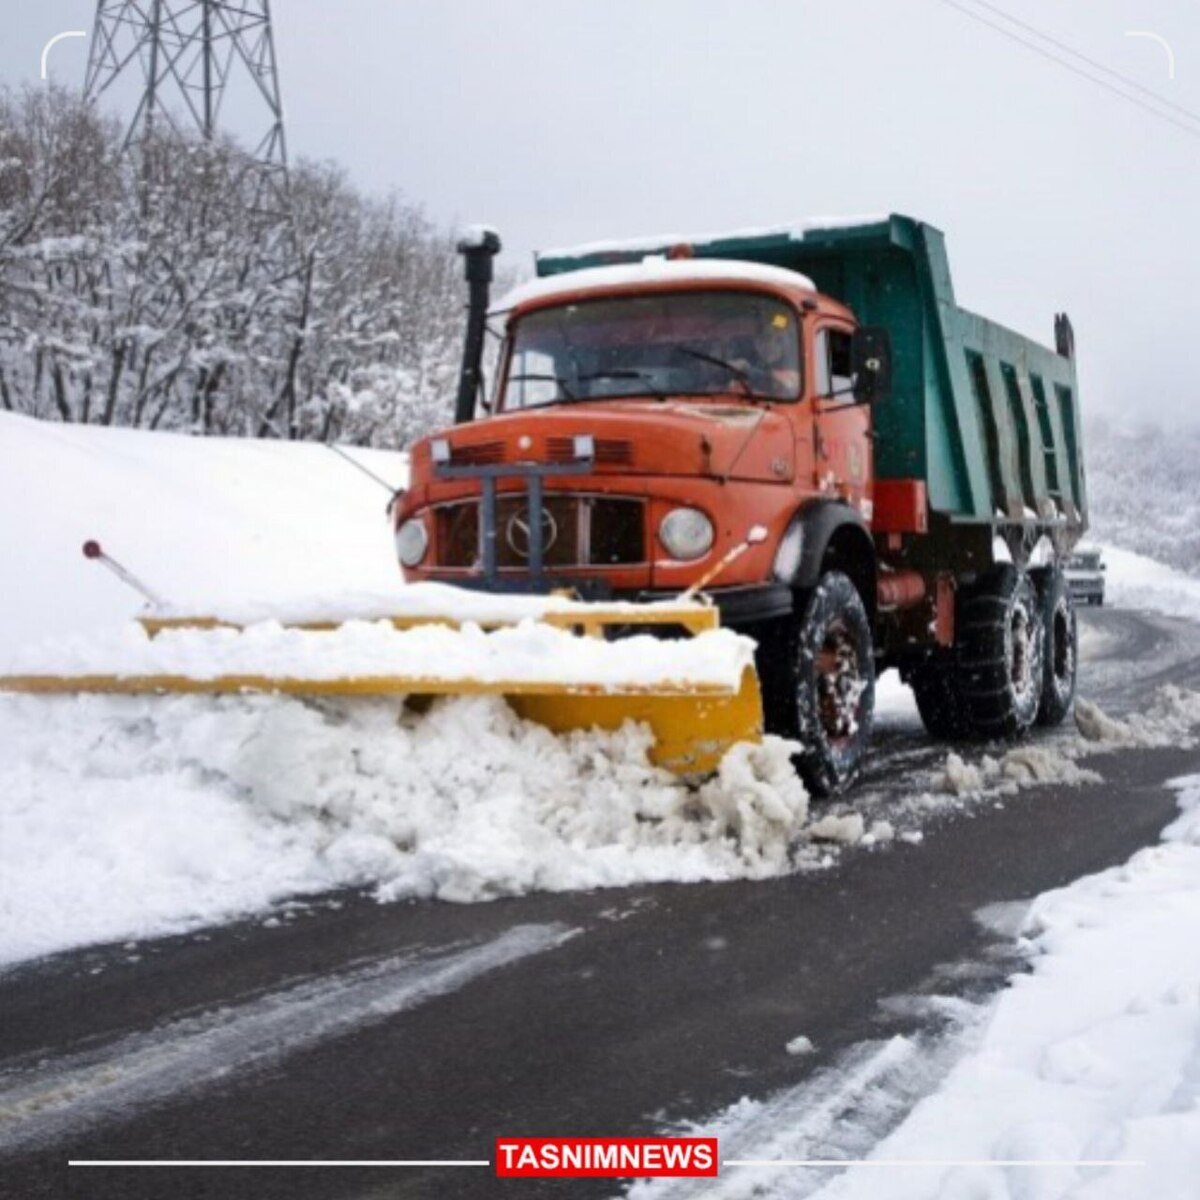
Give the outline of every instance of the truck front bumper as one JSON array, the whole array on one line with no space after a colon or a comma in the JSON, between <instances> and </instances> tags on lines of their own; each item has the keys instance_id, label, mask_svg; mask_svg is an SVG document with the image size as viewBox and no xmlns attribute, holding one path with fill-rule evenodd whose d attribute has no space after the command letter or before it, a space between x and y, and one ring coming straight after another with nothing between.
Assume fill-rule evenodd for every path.
<instances>
[{"instance_id":1,"label":"truck front bumper","mask_svg":"<svg viewBox=\"0 0 1200 1200\"><path fill-rule=\"evenodd\" d=\"M460 574L442 576L432 573L429 580L472 590L501 594L548 594L555 590L574 591L583 601L631 601L641 603L655 603L679 598L679 591L614 589L603 579L559 578L544 577L539 580L515 578L507 574L489 579L482 576L465 577ZM739 628L790 615L794 607L793 592L789 585L781 583L709 588L705 593L719 609L722 627Z\"/></svg>"},{"instance_id":2,"label":"truck front bumper","mask_svg":"<svg viewBox=\"0 0 1200 1200\"><path fill-rule=\"evenodd\" d=\"M788 616L793 612L794 602L792 589L789 585L780 583L725 587L715 587L705 592L719 609L722 627L738 628ZM625 598L646 602L661 601L677 597L679 592L643 591Z\"/></svg>"}]
</instances>

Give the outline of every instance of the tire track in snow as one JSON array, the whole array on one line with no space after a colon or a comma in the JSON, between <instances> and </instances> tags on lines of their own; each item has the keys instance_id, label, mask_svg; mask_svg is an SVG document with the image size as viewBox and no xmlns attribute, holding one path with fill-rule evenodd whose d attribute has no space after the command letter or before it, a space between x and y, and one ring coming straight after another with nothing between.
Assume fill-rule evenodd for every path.
<instances>
[{"instance_id":1,"label":"tire track in snow","mask_svg":"<svg viewBox=\"0 0 1200 1200\"><path fill-rule=\"evenodd\" d=\"M721 1161L766 1160L853 1159L863 1155L907 1114L916 1101L933 1090L973 1038L974 1028L970 1023L944 1035L893 1036L887 1040L861 1043L847 1051L836 1064L820 1071L807 1081L763 1101L744 1100L704 1121L668 1132L719 1138ZM764 1200L774 1197L796 1200L820 1189L844 1167L799 1168L781 1167L723 1167L719 1180L681 1179L638 1181L627 1192L628 1200Z\"/></svg>"},{"instance_id":2,"label":"tire track in snow","mask_svg":"<svg viewBox=\"0 0 1200 1200\"><path fill-rule=\"evenodd\" d=\"M560 924L517 925L487 943L436 955L407 954L384 959L335 976L309 981L241 1004L170 1022L97 1049L48 1060L0 1073L0 1155L24 1146L57 1141L80 1127L115 1118L179 1093L230 1080L237 1075L458 990L482 974L559 946L580 932Z\"/></svg>"}]
</instances>

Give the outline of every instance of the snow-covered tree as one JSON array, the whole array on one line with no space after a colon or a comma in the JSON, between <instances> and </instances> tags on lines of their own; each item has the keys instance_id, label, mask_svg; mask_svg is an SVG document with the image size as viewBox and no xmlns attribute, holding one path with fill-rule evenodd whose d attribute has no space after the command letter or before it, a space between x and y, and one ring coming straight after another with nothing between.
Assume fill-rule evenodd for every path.
<instances>
[{"instance_id":1,"label":"snow-covered tree","mask_svg":"<svg viewBox=\"0 0 1200 1200\"><path fill-rule=\"evenodd\" d=\"M260 167L231 141L207 142L165 130L135 155L122 153L118 126L61 89L0 92L0 407L47 418L212 433L342 440L396 446L450 420L466 295L450 231L439 229L402 197L365 197L334 164L300 163L291 170L286 203L265 184Z\"/></svg>"}]
</instances>

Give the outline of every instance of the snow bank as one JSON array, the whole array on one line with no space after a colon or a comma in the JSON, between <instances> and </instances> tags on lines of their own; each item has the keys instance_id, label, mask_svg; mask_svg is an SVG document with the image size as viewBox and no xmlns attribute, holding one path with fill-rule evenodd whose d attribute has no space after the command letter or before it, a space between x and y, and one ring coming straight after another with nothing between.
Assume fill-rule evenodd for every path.
<instances>
[{"instance_id":1,"label":"snow bank","mask_svg":"<svg viewBox=\"0 0 1200 1200\"><path fill-rule=\"evenodd\" d=\"M1200 622L1200 580L1140 554L1106 545L1103 549L1103 561L1107 564L1106 587L1106 602L1115 606L1145 610Z\"/></svg>"},{"instance_id":2,"label":"snow bank","mask_svg":"<svg viewBox=\"0 0 1200 1200\"><path fill-rule=\"evenodd\" d=\"M1200 777L1184 785L1181 816L1165 833L1163 843L1139 852L1125 865L1076 882L1035 900L1025 925L1033 973L1016 976L996 1004L979 1043L869 1156L881 1160L959 1160L977 1164L849 1171L816 1193L825 1200L986 1197L990 1200L1086 1198L1090 1200L1192 1200L1200 1174L1200 957L1195 951L1200 918ZM1061 1166L985 1165L989 1160L1054 1160ZM1112 1161L1116 1166L1072 1166L1078 1160Z\"/></svg>"},{"instance_id":3,"label":"snow bank","mask_svg":"<svg viewBox=\"0 0 1200 1200\"><path fill-rule=\"evenodd\" d=\"M791 845L805 822L807 799L791 768L786 744L775 739L731 751L714 780L694 791L647 762L648 733L632 724L613 734L581 733L560 737L519 719L497 698L442 701L422 716L400 716L394 701L344 701L310 704L278 697L0 697L5 754L0 759L0 960L10 961L96 941L144 937L260 910L280 898L346 885L375 885L382 899L418 896L470 902L535 890L567 890L648 882L767 877L792 869Z\"/></svg>"},{"instance_id":4,"label":"snow bank","mask_svg":"<svg viewBox=\"0 0 1200 1200\"><path fill-rule=\"evenodd\" d=\"M274 604L342 594L384 597L397 591L401 583L385 511L387 491L323 446L265 440L213 438L58 424L0 412L0 542L7 584L0 599L0 652L43 636L109 628L140 612L143 602L99 565L85 560L79 549L87 538L98 538L106 550L179 607L244 602L247 597ZM405 455L351 448L346 452L390 483L403 484L407 469Z\"/></svg>"}]
</instances>

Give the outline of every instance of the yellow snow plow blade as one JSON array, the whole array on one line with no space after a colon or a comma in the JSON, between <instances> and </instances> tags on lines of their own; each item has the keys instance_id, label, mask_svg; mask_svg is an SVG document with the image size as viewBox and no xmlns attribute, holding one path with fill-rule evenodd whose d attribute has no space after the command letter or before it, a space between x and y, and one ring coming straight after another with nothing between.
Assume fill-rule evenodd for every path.
<instances>
[{"instance_id":1,"label":"yellow snow plow blade","mask_svg":"<svg viewBox=\"0 0 1200 1200\"><path fill-rule=\"evenodd\" d=\"M0 676L0 692L39 694L209 694L276 693L304 697L434 697L456 695L500 695L519 715L559 733L595 728L615 730L628 720L646 723L655 737L649 756L654 763L680 775L701 776L714 773L724 754L739 741L760 742L763 722L761 693L756 672L747 666L736 689L718 683L685 679L622 683L528 679L463 679L421 674L388 674L308 678L249 673L216 674L208 678L176 673L27 674ZM538 621L585 635L602 637L607 626L681 626L694 636L718 627L716 610L687 606L674 610L657 604L636 612L627 607L582 606L568 611L539 614ZM151 638L171 630L241 629L237 623L209 617L142 618L141 624ZM428 615L385 617L400 631L433 624L455 626L455 621ZM340 622L308 622L291 626L313 632L338 630ZM497 620L495 628L511 623Z\"/></svg>"}]
</instances>

